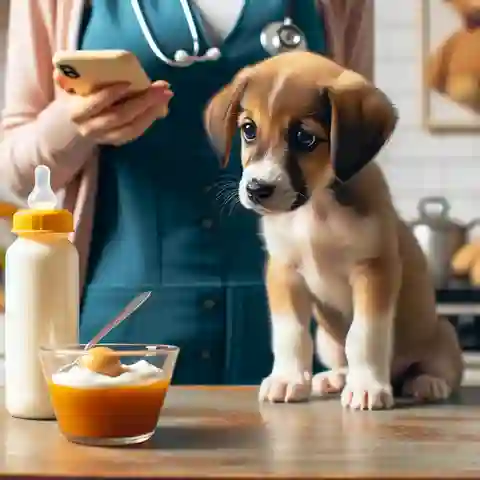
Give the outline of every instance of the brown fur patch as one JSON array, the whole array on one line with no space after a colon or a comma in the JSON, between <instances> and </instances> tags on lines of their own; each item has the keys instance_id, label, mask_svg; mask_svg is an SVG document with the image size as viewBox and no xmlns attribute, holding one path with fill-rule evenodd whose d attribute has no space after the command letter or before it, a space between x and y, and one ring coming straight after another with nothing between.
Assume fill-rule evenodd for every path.
<instances>
[{"instance_id":1,"label":"brown fur patch","mask_svg":"<svg viewBox=\"0 0 480 480\"><path fill-rule=\"evenodd\" d=\"M308 313L311 308L310 304L311 300L310 295L308 294L303 281L293 266L269 257L267 265L266 283L270 309L275 315L284 316L293 315L297 312Z\"/></svg>"},{"instance_id":2,"label":"brown fur patch","mask_svg":"<svg viewBox=\"0 0 480 480\"><path fill-rule=\"evenodd\" d=\"M236 76L232 83L226 86L214 96L214 101L210 101L204 113L204 121L206 130L215 148L222 155L222 167L228 164L231 148L232 139L237 126L237 119L240 112L240 101L247 86L249 78L249 68L245 68Z\"/></svg>"},{"instance_id":3,"label":"brown fur patch","mask_svg":"<svg viewBox=\"0 0 480 480\"><path fill-rule=\"evenodd\" d=\"M396 302L401 282L401 268L398 256L385 254L380 257L362 262L354 267L350 275L350 283L352 284L353 298L356 310L360 313L365 320L383 320L385 316L391 313L392 307ZM389 246L389 249L395 250L393 246Z\"/></svg>"}]
</instances>

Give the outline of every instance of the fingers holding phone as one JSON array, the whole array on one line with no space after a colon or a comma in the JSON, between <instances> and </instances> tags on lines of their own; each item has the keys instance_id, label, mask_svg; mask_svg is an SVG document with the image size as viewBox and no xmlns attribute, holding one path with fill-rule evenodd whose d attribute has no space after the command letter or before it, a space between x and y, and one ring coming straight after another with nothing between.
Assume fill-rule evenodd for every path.
<instances>
[{"instance_id":1,"label":"fingers holding phone","mask_svg":"<svg viewBox=\"0 0 480 480\"><path fill-rule=\"evenodd\" d=\"M82 51L78 52L60 52L54 57L55 73L55 80L61 88L72 94L67 99L72 121L76 123L81 134L100 144L121 145L136 139L146 131L154 121L167 115L169 102L173 95L167 83L162 81L151 83L136 58L130 52L104 51L97 52Z\"/></svg>"},{"instance_id":2,"label":"fingers holding phone","mask_svg":"<svg viewBox=\"0 0 480 480\"><path fill-rule=\"evenodd\" d=\"M99 144L121 145L134 140L142 135L157 119L162 118L166 115L169 101L173 94L169 89L162 85L158 85L154 83L149 89L134 96L122 97L122 89L114 87L109 87L91 95L88 107L83 106L73 118L83 136L91 138Z\"/></svg>"}]
</instances>

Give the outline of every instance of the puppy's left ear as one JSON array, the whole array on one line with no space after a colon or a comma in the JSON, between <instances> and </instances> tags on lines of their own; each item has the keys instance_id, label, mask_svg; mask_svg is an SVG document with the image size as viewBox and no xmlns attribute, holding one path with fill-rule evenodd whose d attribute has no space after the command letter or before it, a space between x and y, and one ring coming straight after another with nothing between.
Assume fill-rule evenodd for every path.
<instances>
[{"instance_id":1,"label":"puppy's left ear","mask_svg":"<svg viewBox=\"0 0 480 480\"><path fill-rule=\"evenodd\" d=\"M348 181L376 156L392 134L398 119L396 110L386 95L367 81L360 75L352 71L347 70L341 74L327 90L332 109L331 130L331 159L336 176L342 183Z\"/></svg>"},{"instance_id":2,"label":"puppy's left ear","mask_svg":"<svg viewBox=\"0 0 480 480\"><path fill-rule=\"evenodd\" d=\"M204 122L206 131L215 149L219 152L222 157L221 165L226 168L229 160L233 136L237 127L237 121L240 110L240 103L248 83L250 69L247 67L239 72L232 82L217 93L209 102L206 108L204 116Z\"/></svg>"}]
</instances>

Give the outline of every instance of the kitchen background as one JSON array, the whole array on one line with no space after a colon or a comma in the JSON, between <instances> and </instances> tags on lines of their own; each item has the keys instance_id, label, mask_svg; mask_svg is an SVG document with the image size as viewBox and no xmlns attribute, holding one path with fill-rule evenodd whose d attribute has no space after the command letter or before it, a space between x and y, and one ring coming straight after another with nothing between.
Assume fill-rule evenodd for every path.
<instances>
[{"instance_id":1,"label":"kitchen background","mask_svg":"<svg viewBox=\"0 0 480 480\"><path fill-rule=\"evenodd\" d=\"M402 0L402 7L392 8L392 0L377 0L375 4L376 64L376 84L386 92L396 105L400 113L400 123L388 146L379 159L388 177L396 205L404 218L411 219L417 215L417 203L420 198L431 195L444 195L451 204L451 214L461 220L468 221L480 214L480 134L433 135L423 129L421 110L422 95L421 87L420 13L418 0ZM8 0L0 0L0 63L4 65L5 40ZM0 358L3 350L3 319L0 318ZM0 91L3 91L3 69L0 67Z\"/></svg>"}]
</instances>

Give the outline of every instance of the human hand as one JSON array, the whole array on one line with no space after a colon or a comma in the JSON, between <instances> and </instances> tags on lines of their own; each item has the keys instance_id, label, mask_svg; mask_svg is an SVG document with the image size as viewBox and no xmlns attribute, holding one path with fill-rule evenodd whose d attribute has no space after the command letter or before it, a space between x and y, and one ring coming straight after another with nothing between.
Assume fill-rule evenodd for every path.
<instances>
[{"instance_id":1,"label":"human hand","mask_svg":"<svg viewBox=\"0 0 480 480\"><path fill-rule=\"evenodd\" d=\"M112 145L119 146L134 140L142 135L157 119L165 117L168 112L168 104L173 95L167 83L163 81L156 81L146 91L138 93L132 95L128 90L128 84L120 84L106 87L87 96L81 96L73 94L68 96L67 101L71 119L76 124L81 135L92 140L96 143L102 145ZM63 89L61 78L57 76L56 81Z\"/></svg>"}]
</instances>

